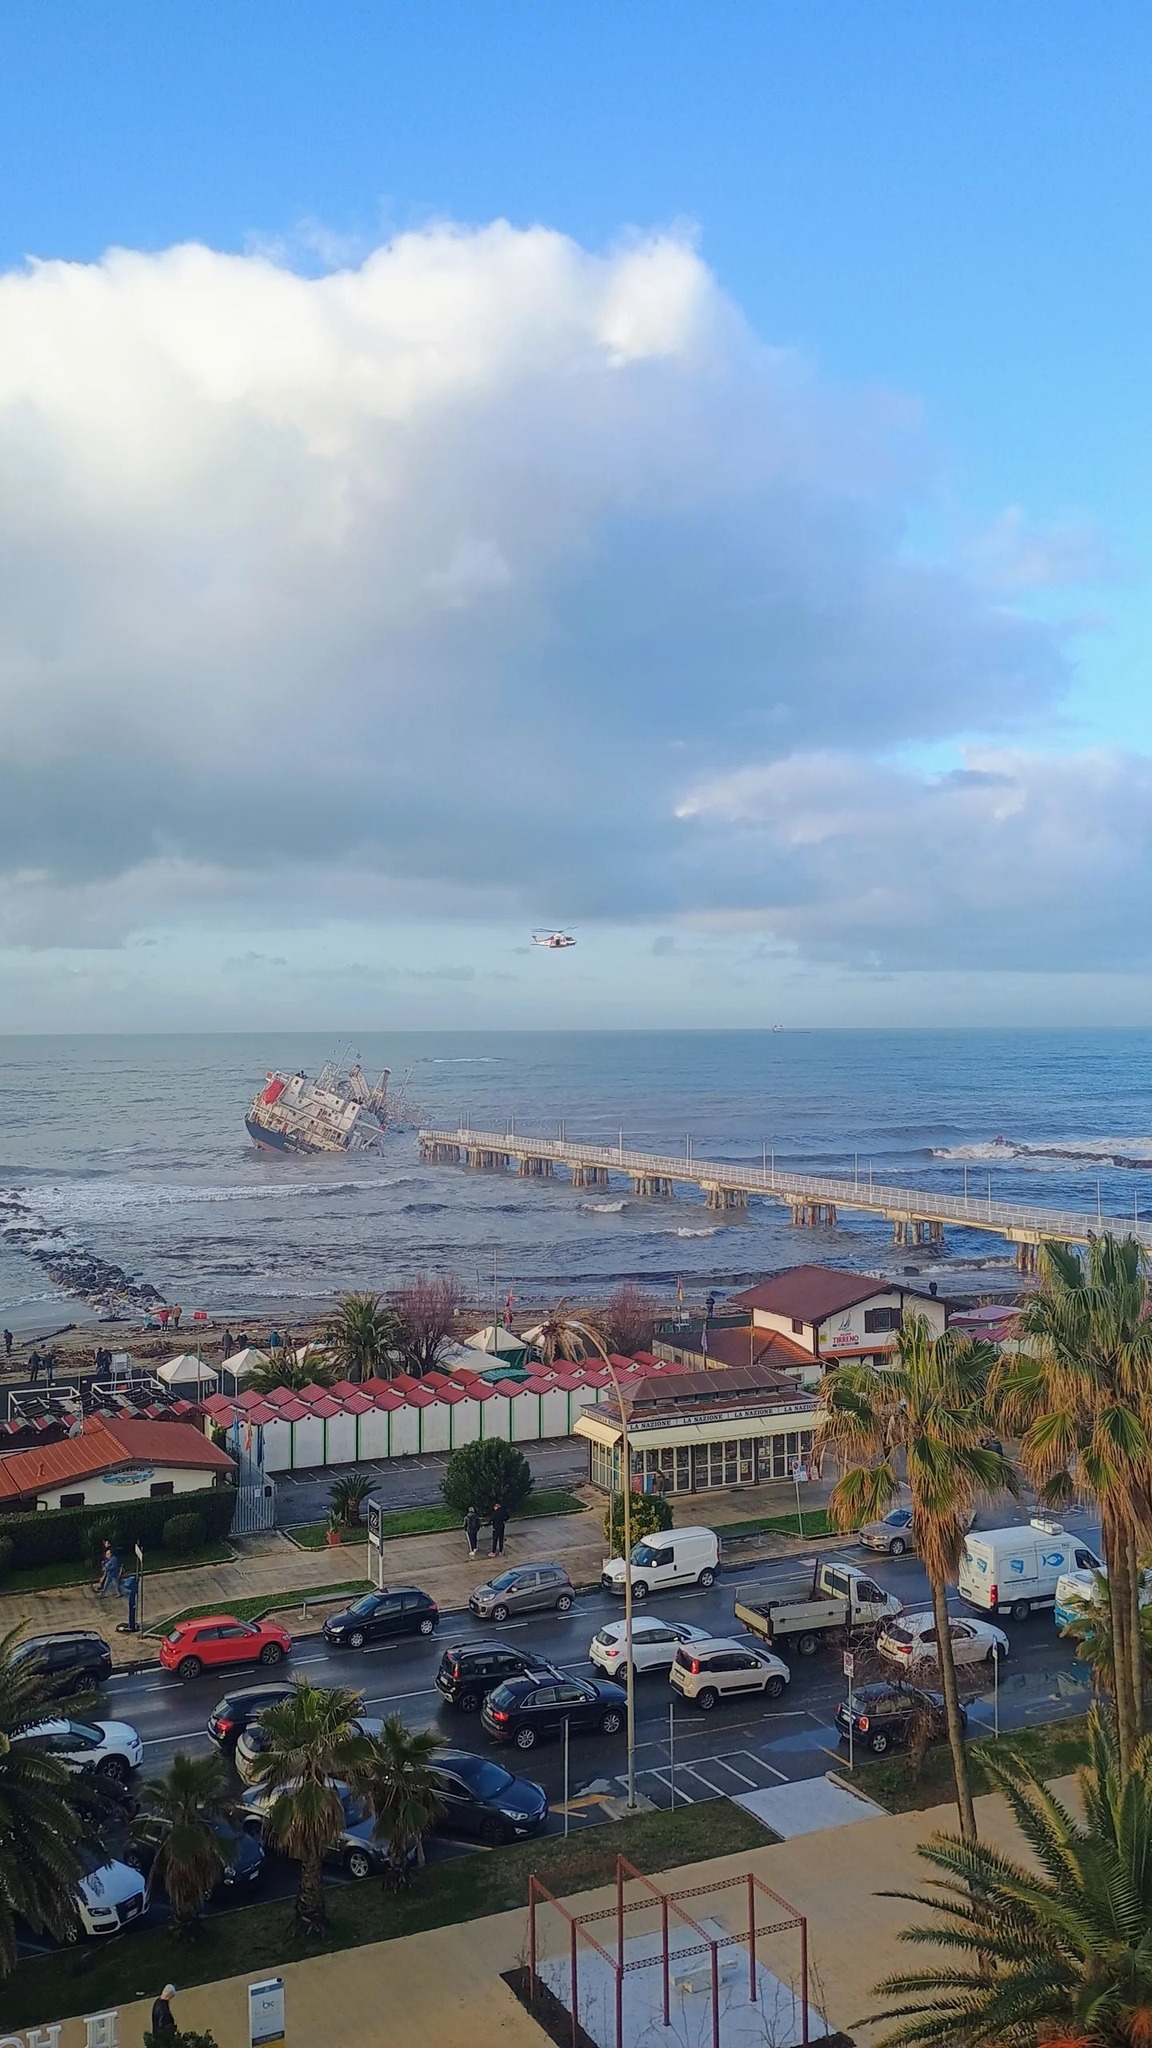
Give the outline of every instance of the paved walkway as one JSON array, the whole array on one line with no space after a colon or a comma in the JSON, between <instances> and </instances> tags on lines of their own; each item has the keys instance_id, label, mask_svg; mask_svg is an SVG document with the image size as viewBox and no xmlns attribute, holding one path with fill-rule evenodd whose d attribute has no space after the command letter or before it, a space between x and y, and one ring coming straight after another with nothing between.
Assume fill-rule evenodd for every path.
<instances>
[{"instance_id":1,"label":"paved walkway","mask_svg":"<svg viewBox=\"0 0 1152 2048\"><path fill-rule=\"evenodd\" d=\"M313 1551L300 1550L281 1531L238 1540L236 1561L145 1576L145 1625L151 1629L169 1616L196 1606L227 1612L236 1600L315 1588L322 1601L323 1588L365 1578L369 1567L366 1542ZM98 1599L90 1586L0 1596L0 1634L23 1622L33 1633L73 1627L97 1627L110 1641L117 1664L126 1665L152 1660L156 1639L115 1633L125 1610L116 1599ZM384 1562L385 1578L392 1583L417 1583L431 1594L445 1612L464 1608L474 1587L499 1566L483 1552L471 1561L462 1532L447 1532L388 1539ZM510 1524L504 1564L547 1559L562 1562L577 1585L598 1581L605 1552L602 1502L580 1514L540 1517ZM679 1524L699 1519L723 1532L725 1525L760 1515L786 1513L795 1506L792 1487L773 1485L677 1500L674 1511ZM734 1558L803 1554L807 1547L793 1538L770 1534L733 1549ZM296 1605L283 1618L296 1634L319 1630L325 1608L310 1602L307 1615Z\"/></svg>"},{"instance_id":2,"label":"paved walkway","mask_svg":"<svg viewBox=\"0 0 1152 2048\"><path fill-rule=\"evenodd\" d=\"M500 1979L526 1956L526 1912L509 1912L283 1967L288 2038L317 2048L428 2048L429 2043L465 2040L482 2048L539 2048L543 2036ZM879 1978L928 1954L897 1942L898 1930L919 1916L906 1902L879 1895L888 1888L914 1889L921 1877L915 1846L936 1828L953 1829L956 1816L952 1807L862 1821L848 1831L838 1828L663 1874L663 1882L681 1892L751 1870L808 1918L812 2003L825 2012L831 2028L848 2032L866 2048L881 2030L860 2023L876 2006L873 1989ZM211 2030L227 2048L247 2040L246 1976L180 1993L175 2007L181 2027ZM1020 1840L1002 1799L988 1795L976 1802L981 1837L1018 1855ZM757 1954L778 1976L796 1978L795 1933L761 1939ZM119 2048L137 2048L148 2020L149 2004L143 2000L120 2013ZM740 1924L740 1890L693 1904L736 1933ZM565 1902L578 1913L612 1904L613 1892L607 1888ZM84 2048L82 2023L69 2020L62 2030L62 2048Z\"/></svg>"}]
</instances>

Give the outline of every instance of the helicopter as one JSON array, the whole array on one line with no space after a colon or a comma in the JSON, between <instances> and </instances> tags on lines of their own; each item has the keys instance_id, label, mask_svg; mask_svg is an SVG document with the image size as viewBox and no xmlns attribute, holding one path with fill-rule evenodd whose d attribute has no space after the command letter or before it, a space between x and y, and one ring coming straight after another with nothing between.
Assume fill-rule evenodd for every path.
<instances>
[{"instance_id":1,"label":"helicopter","mask_svg":"<svg viewBox=\"0 0 1152 2048\"><path fill-rule=\"evenodd\" d=\"M574 937L561 931L541 931L532 933L532 941L533 945L555 950L565 949L574 946L577 942Z\"/></svg>"}]
</instances>

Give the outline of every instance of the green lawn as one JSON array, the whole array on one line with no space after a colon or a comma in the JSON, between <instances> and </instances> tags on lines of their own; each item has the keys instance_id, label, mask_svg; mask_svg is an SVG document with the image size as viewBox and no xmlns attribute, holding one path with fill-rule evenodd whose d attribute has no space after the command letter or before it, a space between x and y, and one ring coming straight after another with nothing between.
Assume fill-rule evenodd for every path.
<instances>
[{"instance_id":1,"label":"green lawn","mask_svg":"<svg viewBox=\"0 0 1152 2048\"><path fill-rule=\"evenodd\" d=\"M33 1592L82 1585L95 1586L98 1574L94 1566L71 1561L49 1563L12 1569L0 1579L0 1595L5 1596L27 1591ZM183 1569L232 1561L236 1554L226 1542L217 1542L180 1556L158 1549L146 1553L145 1572L149 1579L158 1574Z\"/></svg>"},{"instance_id":2,"label":"green lawn","mask_svg":"<svg viewBox=\"0 0 1152 2048\"><path fill-rule=\"evenodd\" d=\"M2 1989L5 2029L24 2028L82 2013L125 2005L170 1980L184 1988L241 1974L256 1976L308 1955L332 1952L524 1906L531 1871L562 1898L607 1882L614 1876L614 1858L620 1850L642 1871L650 1872L763 1846L773 1838L763 1825L723 1798L642 1815L629 1821L582 1830L567 1840L557 1836L463 1857L419 1871L406 1892L389 1894L376 1880L327 1890L331 1931L322 1943L297 1945L292 1938L292 1910L289 1901L253 1906L208 1919L198 1940L181 1941L164 1931L133 1933L104 1945L95 1943L21 1963Z\"/></svg>"},{"instance_id":3,"label":"green lawn","mask_svg":"<svg viewBox=\"0 0 1152 2048\"><path fill-rule=\"evenodd\" d=\"M462 1518L446 1507L430 1506L391 1512L382 1518L384 1535L394 1537L460 1530ZM581 1513L586 1505L567 1490L540 1490L532 1495L516 1519L528 1519L546 1515ZM294 1526L285 1532L300 1548L316 1550L326 1547L326 1523L314 1523ZM342 1531L343 1545L366 1542L366 1530L362 1528Z\"/></svg>"},{"instance_id":4,"label":"green lawn","mask_svg":"<svg viewBox=\"0 0 1152 2048\"><path fill-rule=\"evenodd\" d=\"M914 1776L907 1756L861 1761L851 1775L851 1783L864 1794L892 1812L918 1810L946 1803L954 1797L950 1751L945 1743L929 1747L920 1773ZM1049 1779L1069 1774L1086 1760L1085 1720L1082 1716L1045 1723L1003 1734L999 1739L999 1749L1024 1756ZM979 1760L982 1750L994 1755L998 1746L994 1737L969 1747L972 1790L977 1796L994 1788ZM846 1747L842 1751L844 1776L848 1776Z\"/></svg>"},{"instance_id":5,"label":"green lawn","mask_svg":"<svg viewBox=\"0 0 1152 2048\"><path fill-rule=\"evenodd\" d=\"M802 1528L795 1512L779 1516L767 1516L721 1525L718 1532L722 1540L729 1537L748 1536L764 1533L778 1533L809 1538L836 1534L823 1508L813 1508L802 1511Z\"/></svg>"},{"instance_id":6,"label":"green lawn","mask_svg":"<svg viewBox=\"0 0 1152 2048\"><path fill-rule=\"evenodd\" d=\"M145 1634L161 1637L178 1624L220 1612L226 1612L238 1620L252 1621L267 1615L299 1607L305 1602L320 1604L370 1591L368 1579L361 1577L328 1585L310 1585L277 1593L200 1604L171 1613L149 1625Z\"/></svg>"}]
</instances>

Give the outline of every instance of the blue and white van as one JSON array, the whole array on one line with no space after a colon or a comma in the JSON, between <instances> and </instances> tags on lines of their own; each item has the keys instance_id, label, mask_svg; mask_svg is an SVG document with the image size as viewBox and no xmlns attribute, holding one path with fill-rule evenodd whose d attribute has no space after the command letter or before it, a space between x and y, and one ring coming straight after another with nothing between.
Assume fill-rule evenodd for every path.
<instances>
[{"instance_id":1,"label":"blue and white van","mask_svg":"<svg viewBox=\"0 0 1152 2048\"><path fill-rule=\"evenodd\" d=\"M1071 1621L1081 1617L1086 1607L1093 1608L1099 1596L1098 1578L1107 1579L1107 1568L1101 1565L1098 1573L1084 1569L1076 1569L1062 1574L1057 1584L1054 1608L1054 1617L1057 1628L1062 1629ZM1152 1571L1144 1570L1141 1575L1139 1602L1142 1607L1152 1604Z\"/></svg>"},{"instance_id":2,"label":"blue and white van","mask_svg":"<svg viewBox=\"0 0 1152 2048\"><path fill-rule=\"evenodd\" d=\"M964 1601L986 1613L1008 1613L1016 1622L1026 1620L1035 1607L1053 1605L1061 1576L1067 1572L1099 1570L1100 1560L1088 1544L1048 1519L1034 1518L1031 1522L1002 1529L973 1531L966 1537L958 1574L958 1589Z\"/></svg>"}]
</instances>

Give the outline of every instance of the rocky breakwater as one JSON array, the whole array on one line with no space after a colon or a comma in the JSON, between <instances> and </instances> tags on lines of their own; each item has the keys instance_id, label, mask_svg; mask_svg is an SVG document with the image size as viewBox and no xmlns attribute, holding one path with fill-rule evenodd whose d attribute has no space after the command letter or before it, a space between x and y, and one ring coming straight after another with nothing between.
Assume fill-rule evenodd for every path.
<instances>
[{"instance_id":1,"label":"rocky breakwater","mask_svg":"<svg viewBox=\"0 0 1152 2048\"><path fill-rule=\"evenodd\" d=\"M38 1263L47 1278L66 1295L84 1299L108 1318L122 1317L164 1299L159 1290L150 1283L137 1279L88 1249L71 1242L60 1226L47 1223L18 1190L0 1196L0 1235L13 1248Z\"/></svg>"}]
</instances>

